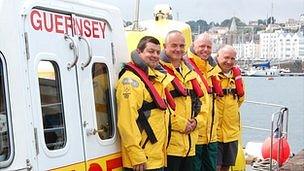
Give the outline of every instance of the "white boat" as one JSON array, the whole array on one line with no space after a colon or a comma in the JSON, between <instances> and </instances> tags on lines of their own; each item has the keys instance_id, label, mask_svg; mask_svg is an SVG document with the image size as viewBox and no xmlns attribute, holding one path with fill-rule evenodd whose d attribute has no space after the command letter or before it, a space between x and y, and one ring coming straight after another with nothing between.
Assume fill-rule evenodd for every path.
<instances>
[{"instance_id":1,"label":"white boat","mask_svg":"<svg viewBox=\"0 0 304 171\"><path fill-rule=\"evenodd\" d=\"M253 67L248 70L246 74L247 76L262 77L272 77L279 76L280 71L276 66L272 66L274 67L268 68Z\"/></svg>"}]
</instances>

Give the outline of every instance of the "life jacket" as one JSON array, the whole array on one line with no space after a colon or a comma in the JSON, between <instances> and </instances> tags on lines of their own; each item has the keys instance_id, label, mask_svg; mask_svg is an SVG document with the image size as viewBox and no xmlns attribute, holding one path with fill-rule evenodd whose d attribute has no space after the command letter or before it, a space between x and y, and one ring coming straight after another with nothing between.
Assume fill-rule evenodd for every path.
<instances>
[{"instance_id":1,"label":"life jacket","mask_svg":"<svg viewBox=\"0 0 304 171\"><path fill-rule=\"evenodd\" d=\"M212 86L213 84L213 90L217 95L217 96L221 97L225 96L224 95L220 82L216 76L211 76Z\"/></svg>"},{"instance_id":2,"label":"life jacket","mask_svg":"<svg viewBox=\"0 0 304 171\"><path fill-rule=\"evenodd\" d=\"M143 81L153 100L154 101L150 102L144 101L141 108L138 111L139 115L137 121L138 125L143 128L147 134L147 139L146 139L142 147L143 149L148 141L148 140L153 144L157 142L158 141L151 126L148 121L147 117L145 115L145 111L149 111L153 109L158 108L161 110L165 110L167 109L167 105L164 100L161 97L155 88L145 72L140 68L134 64L130 62L129 63L125 65L125 69L123 70L128 70L134 73ZM165 89L165 93L167 101L170 107L171 107L174 111L176 106L172 96L171 95L168 91L169 90ZM122 75L124 71L123 71L118 75Z\"/></svg>"},{"instance_id":3,"label":"life jacket","mask_svg":"<svg viewBox=\"0 0 304 171\"><path fill-rule=\"evenodd\" d=\"M244 87L242 78L240 69L238 68L240 67L234 66L232 69L233 76L235 80L236 92L236 93L238 96L239 97L245 96L244 95Z\"/></svg>"},{"instance_id":4,"label":"life jacket","mask_svg":"<svg viewBox=\"0 0 304 171\"><path fill-rule=\"evenodd\" d=\"M200 70L199 69L192 58L190 58L189 61L190 64L192 65L194 69L198 74L201 78L203 82L206 87L209 94L212 94L210 93L215 92L217 96L222 97L224 96L222 95L224 95L221 87L220 82L217 78L218 77L212 76L211 75L211 79L213 87L212 89L208 84L207 81Z\"/></svg>"},{"instance_id":5,"label":"life jacket","mask_svg":"<svg viewBox=\"0 0 304 171\"><path fill-rule=\"evenodd\" d=\"M198 73L198 74L203 82L207 90L208 94L211 94L212 93L212 89L211 88L208 84L206 79L205 78L202 74L201 72L195 63L192 58L188 58L190 59L186 61L189 62L194 69L195 72Z\"/></svg>"},{"instance_id":6,"label":"life jacket","mask_svg":"<svg viewBox=\"0 0 304 171\"><path fill-rule=\"evenodd\" d=\"M167 71L170 75L174 76L174 78L171 82L177 92L178 92L179 96L184 96L184 97L188 95L186 88L182 85L180 81L172 69L165 65L162 65ZM191 81L190 79L194 93L199 97L205 96L204 95L204 94L200 87L198 82L197 79L192 79ZM171 94L175 94L172 92L171 90ZM173 95L173 97L175 96L177 95Z\"/></svg>"},{"instance_id":7,"label":"life jacket","mask_svg":"<svg viewBox=\"0 0 304 171\"><path fill-rule=\"evenodd\" d=\"M146 73L141 69L134 64L130 62L124 66L129 70L136 74L145 84L153 100L153 101L157 107L158 108L162 110L168 109L167 108L167 106L165 102L161 97L157 91L156 90L152 83L149 79Z\"/></svg>"}]
</instances>

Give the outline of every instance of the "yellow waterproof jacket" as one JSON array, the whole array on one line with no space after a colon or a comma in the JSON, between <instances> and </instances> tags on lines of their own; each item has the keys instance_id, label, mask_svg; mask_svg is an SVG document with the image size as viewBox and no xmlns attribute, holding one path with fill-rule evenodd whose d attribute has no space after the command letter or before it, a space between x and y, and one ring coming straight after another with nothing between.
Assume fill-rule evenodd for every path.
<instances>
[{"instance_id":1,"label":"yellow waterproof jacket","mask_svg":"<svg viewBox=\"0 0 304 171\"><path fill-rule=\"evenodd\" d=\"M244 96L239 98L236 94L232 94L230 93L225 95L224 96L224 97L217 98L217 102L216 105L219 118L218 131L217 129L219 143L220 142L226 143L238 140L240 132L240 107L242 103L244 100ZM225 89L235 89L235 81L232 73L226 75L221 72L219 75L220 80L222 88ZM219 68L218 66L215 67Z\"/></svg>"},{"instance_id":2,"label":"yellow waterproof jacket","mask_svg":"<svg viewBox=\"0 0 304 171\"><path fill-rule=\"evenodd\" d=\"M168 134L169 114L169 109L165 110L161 110L157 108L145 113L148 118L148 121L158 141L154 145L149 141L145 144L147 137L145 130L140 130L136 122L139 115L137 110L141 108L144 101L152 102L152 98L143 81L131 71L126 71L118 81L116 89L117 89L116 93L118 114L118 127L121 138L122 157L123 161L123 167L131 168L135 165L142 163L146 163L147 169L153 169L167 166L166 165L166 150ZM152 83L162 98L165 98L164 88L170 83L173 77L167 74L162 73L154 69L148 68L148 72L149 78L152 78Z\"/></svg>"},{"instance_id":3,"label":"yellow waterproof jacket","mask_svg":"<svg viewBox=\"0 0 304 171\"><path fill-rule=\"evenodd\" d=\"M172 127L171 132L171 136L168 148L167 149L167 154L173 156L178 156L182 157L189 156L195 156L195 146L197 142L198 134L198 130L202 125L203 119L202 115L206 113L206 109L204 112L200 112L196 117L192 112L192 101L189 95L185 97L183 96L173 98L176 104L176 108L175 112L171 117L171 123ZM193 90L191 81L196 78L200 84L201 80L195 71L191 70L186 66L184 62L181 63L180 69L180 73L176 70L172 64L162 61L161 63L166 66L173 70L175 75L177 76L179 80L187 90ZM189 134L184 133L188 119L195 118L197 122L197 125L195 130ZM167 88L171 91L175 89L171 83ZM208 94L206 89L203 85L202 89L204 94ZM203 111L205 108L205 106L201 106L200 111Z\"/></svg>"},{"instance_id":4,"label":"yellow waterproof jacket","mask_svg":"<svg viewBox=\"0 0 304 171\"><path fill-rule=\"evenodd\" d=\"M216 102L213 98L214 98L214 94L208 94L209 97L208 104L206 104L208 111L206 115L203 115L203 120L205 121L202 127L200 128L199 133L198 140L197 144L206 144L214 142L217 142L217 133L218 117L216 113L216 108L214 107ZM214 69L214 67L210 65L208 61L202 59L194 53L191 47L188 51L187 55L189 59L193 59L194 62L200 70L203 75L206 79L208 83L208 84L211 88L212 86L211 76L217 76L218 72Z\"/></svg>"}]
</instances>

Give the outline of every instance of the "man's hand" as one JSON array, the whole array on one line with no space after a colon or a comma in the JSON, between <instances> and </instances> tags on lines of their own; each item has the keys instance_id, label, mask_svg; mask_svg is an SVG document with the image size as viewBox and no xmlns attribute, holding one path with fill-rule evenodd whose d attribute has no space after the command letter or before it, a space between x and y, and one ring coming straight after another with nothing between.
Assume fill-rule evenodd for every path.
<instances>
[{"instance_id":1,"label":"man's hand","mask_svg":"<svg viewBox=\"0 0 304 171\"><path fill-rule=\"evenodd\" d=\"M188 119L184 133L186 134L190 134L192 129L191 123Z\"/></svg>"},{"instance_id":2,"label":"man's hand","mask_svg":"<svg viewBox=\"0 0 304 171\"><path fill-rule=\"evenodd\" d=\"M197 121L193 118L189 119L191 130L191 132L194 131L197 125Z\"/></svg>"},{"instance_id":3,"label":"man's hand","mask_svg":"<svg viewBox=\"0 0 304 171\"><path fill-rule=\"evenodd\" d=\"M146 163L143 163L133 166L133 170L136 171L145 171L146 169Z\"/></svg>"}]
</instances>

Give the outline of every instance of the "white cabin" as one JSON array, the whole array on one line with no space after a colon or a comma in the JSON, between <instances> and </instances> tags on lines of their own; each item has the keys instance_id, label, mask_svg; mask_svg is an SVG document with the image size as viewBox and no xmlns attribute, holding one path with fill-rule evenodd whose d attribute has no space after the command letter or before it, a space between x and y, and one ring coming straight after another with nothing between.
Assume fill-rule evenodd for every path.
<instances>
[{"instance_id":1,"label":"white cabin","mask_svg":"<svg viewBox=\"0 0 304 171\"><path fill-rule=\"evenodd\" d=\"M124 34L123 25L119 10L115 7L89 0L0 0L0 7L0 138L0 171L23 170L33 170L37 171L50 170L110 170L122 167L119 143L119 138L116 123L115 95L114 88L122 63L128 60L127 46Z\"/></svg>"}]
</instances>

